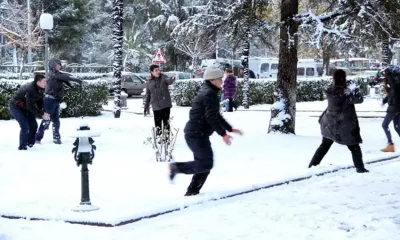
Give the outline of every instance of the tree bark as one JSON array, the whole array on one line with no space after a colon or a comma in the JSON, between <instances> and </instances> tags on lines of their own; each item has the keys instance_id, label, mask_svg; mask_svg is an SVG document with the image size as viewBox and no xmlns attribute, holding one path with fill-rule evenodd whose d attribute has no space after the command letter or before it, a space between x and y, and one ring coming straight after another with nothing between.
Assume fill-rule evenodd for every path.
<instances>
[{"instance_id":1,"label":"tree bark","mask_svg":"<svg viewBox=\"0 0 400 240\"><path fill-rule=\"evenodd\" d=\"M243 92L243 106L245 109L249 109L250 101L250 95L249 90L250 92L249 85L249 54L250 50L249 35L249 29L247 29L247 31L246 35L247 39L244 40L242 47L242 64L244 69L244 73Z\"/></svg>"},{"instance_id":2,"label":"tree bark","mask_svg":"<svg viewBox=\"0 0 400 240\"><path fill-rule=\"evenodd\" d=\"M299 0L281 0L281 22L283 23L280 28L280 40L279 55L278 76L276 90L274 94L275 102L271 108L271 116L269 128L269 132L276 132L288 134L295 134L296 97L297 63L297 52L298 38L297 40L298 23L292 19L298 12L299 4Z\"/></svg>"},{"instance_id":3,"label":"tree bark","mask_svg":"<svg viewBox=\"0 0 400 240\"><path fill-rule=\"evenodd\" d=\"M123 48L123 0L113 0L113 33L114 47L113 45L114 53L114 59L113 63L114 77L113 89L114 95L114 118L120 118L121 112L121 74L123 66L123 61L122 57L123 51L122 46Z\"/></svg>"},{"instance_id":4,"label":"tree bark","mask_svg":"<svg viewBox=\"0 0 400 240\"><path fill-rule=\"evenodd\" d=\"M385 67L386 66L390 65L391 60L390 55L390 47L389 40L387 39L385 40L383 40L382 45L382 63Z\"/></svg>"}]
</instances>

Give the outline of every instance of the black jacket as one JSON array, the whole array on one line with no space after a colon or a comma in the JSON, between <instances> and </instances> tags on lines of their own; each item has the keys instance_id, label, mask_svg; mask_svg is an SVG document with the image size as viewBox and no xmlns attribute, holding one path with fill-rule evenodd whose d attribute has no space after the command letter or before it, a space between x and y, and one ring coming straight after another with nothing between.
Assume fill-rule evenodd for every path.
<instances>
[{"instance_id":1,"label":"black jacket","mask_svg":"<svg viewBox=\"0 0 400 240\"><path fill-rule=\"evenodd\" d=\"M49 76L46 87L45 92L47 94L53 96L56 100L60 102L63 100L64 94L64 84L65 84L70 87L72 87L70 81L73 81L82 84L82 81L78 79L73 78L68 74L62 73L54 69L55 64L57 64L57 60L50 60L49 63Z\"/></svg>"},{"instance_id":2,"label":"black jacket","mask_svg":"<svg viewBox=\"0 0 400 240\"><path fill-rule=\"evenodd\" d=\"M358 104L363 102L363 97L358 91L351 92L339 87L330 86L326 92L328 102L328 106L320 118L319 123L320 123L321 133L324 137L332 140L337 143L344 145L353 145L362 143L359 124L354 104Z\"/></svg>"},{"instance_id":3,"label":"black jacket","mask_svg":"<svg viewBox=\"0 0 400 240\"><path fill-rule=\"evenodd\" d=\"M388 79L390 87L387 95L383 100L383 104L387 103L388 105L387 112L400 112L400 70L398 67L392 66L385 70L386 78Z\"/></svg>"},{"instance_id":4,"label":"black jacket","mask_svg":"<svg viewBox=\"0 0 400 240\"><path fill-rule=\"evenodd\" d=\"M12 97L9 102L10 107L19 107L19 108L27 110L32 113L38 117L42 117L44 113L43 109L43 105L44 89L37 87L35 83L33 82L22 85Z\"/></svg>"},{"instance_id":5,"label":"black jacket","mask_svg":"<svg viewBox=\"0 0 400 240\"><path fill-rule=\"evenodd\" d=\"M213 85L209 81L205 81L201 87L198 93L193 102L192 107L189 114L189 120L186 125L184 130L185 134L189 134L199 136L210 136L215 131L222 136L228 131L232 131L232 128L229 123L227 123L220 113L220 108L218 95L219 89Z\"/></svg>"}]
</instances>

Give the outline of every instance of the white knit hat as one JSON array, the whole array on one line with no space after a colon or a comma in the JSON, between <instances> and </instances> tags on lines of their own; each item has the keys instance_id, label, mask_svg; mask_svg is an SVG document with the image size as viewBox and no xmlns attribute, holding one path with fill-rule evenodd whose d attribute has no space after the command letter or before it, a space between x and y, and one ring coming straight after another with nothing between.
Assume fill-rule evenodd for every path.
<instances>
[{"instance_id":1,"label":"white knit hat","mask_svg":"<svg viewBox=\"0 0 400 240\"><path fill-rule=\"evenodd\" d=\"M206 68L203 76L204 80L211 80L223 78L224 74L224 72L220 69L214 66L210 66Z\"/></svg>"}]
</instances>

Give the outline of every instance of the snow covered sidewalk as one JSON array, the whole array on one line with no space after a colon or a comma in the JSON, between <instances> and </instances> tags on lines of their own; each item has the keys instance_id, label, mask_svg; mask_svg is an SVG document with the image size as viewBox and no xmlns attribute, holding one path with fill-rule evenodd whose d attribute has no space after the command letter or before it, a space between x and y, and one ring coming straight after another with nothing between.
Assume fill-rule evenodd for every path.
<instances>
[{"instance_id":1,"label":"snow covered sidewalk","mask_svg":"<svg viewBox=\"0 0 400 240\"><path fill-rule=\"evenodd\" d=\"M132 114L123 114L121 119L114 119L111 113L105 113L102 117L86 118L93 131L100 131L102 136L94 139L98 149L93 164L90 168L90 187L92 203L100 207L99 211L87 213L76 213L71 211L80 201L80 170L73 159L71 152L75 138L68 138L79 123L79 119L62 119L61 128L64 144L60 146L52 144L51 132L46 132L43 143L25 152L17 151L18 133L18 124L14 121L0 121L1 142L0 151L0 215L21 216L60 220L99 222L113 225L136 218L174 209L247 190L352 165L351 155L345 146L334 145L319 168L311 169L306 168L321 139L317 118L299 116L296 120L296 136L273 135L267 134L269 116L263 112L234 112L224 114L232 125L244 130L244 137L235 136L231 147L225 145L220 137L214 134L211 139L214 150L215 167L202 190L202 195L191 198L182 197L192 176L179 175L176 180L176 185L171 185L168 180L167 163L156 163L154 153L150 146L144 146L143 142L150 136L150 130L154 123L153 118ZM380 119L360 119L361 135L365 141L362 147L365 162L383 158L399 156L399 152L388 154L378 151L386 142ZM178 162L192 160L192 154L187 148L182 132L178 136L175 148L175 157ZM188 117L189 108L172 108L173 126L183 129ZM395 143L400 142L398 137L393 134Z\"/></svg>"},{"instance_id":2,"label":"snow covered sidewalk","mask_svg":"<svg viewBox=\"0 0 400 240\"><path fill-rule=\"evenodd\" d=\"M0 219L0 240L12 240L39 239L44 240L85 239L108 240L141 239L146 240L159 239L224 240L285 239L308 240L334 239L377 240L396 239L400 234L400 163L394 161L370 166L371 172L367 174L355 174L353 170L348 170L304 181L215 202L200 205L178 212L152 219L146 220L130 225L114 228L104 228L75 225L55 221L47 222L32 222L24 220L14 220Z\"/></svg>"}]
</instances>

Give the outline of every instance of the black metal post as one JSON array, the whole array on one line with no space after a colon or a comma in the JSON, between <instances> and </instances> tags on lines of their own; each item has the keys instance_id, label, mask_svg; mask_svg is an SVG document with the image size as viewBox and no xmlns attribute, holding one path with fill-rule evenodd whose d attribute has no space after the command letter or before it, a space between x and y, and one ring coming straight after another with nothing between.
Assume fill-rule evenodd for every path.
<instances>
[{"instance_id":1,"label":"black metal post","mask_svg":"<svg viewBox=\"0 0 400 240\"><path fill-rule=\"evenodd\" d=\"M80 153L79 156L82 163L81 172L81 205L91 205L90 199L89 182L89 173L88 164L90 161L90 154L88 153Z\"/></svg>"}]
</instances>

